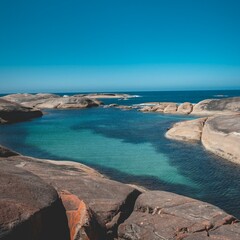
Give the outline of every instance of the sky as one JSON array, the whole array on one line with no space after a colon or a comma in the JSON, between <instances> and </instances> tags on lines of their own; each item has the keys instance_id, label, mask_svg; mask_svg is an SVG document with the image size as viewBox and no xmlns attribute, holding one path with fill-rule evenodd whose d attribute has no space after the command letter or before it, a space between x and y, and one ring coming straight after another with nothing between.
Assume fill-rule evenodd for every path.
<instances>
[{"instance_id":1,"label":"sky","mask_svg":"<svg viewBox=\"0 0 240 240\"><path fill-rule=\"evenodd\" d=\"M186 90L240 89L240 0L91 0L0 0L0 93L21 92L74 92L97 91Z\"/></svg>"}]
</instances>

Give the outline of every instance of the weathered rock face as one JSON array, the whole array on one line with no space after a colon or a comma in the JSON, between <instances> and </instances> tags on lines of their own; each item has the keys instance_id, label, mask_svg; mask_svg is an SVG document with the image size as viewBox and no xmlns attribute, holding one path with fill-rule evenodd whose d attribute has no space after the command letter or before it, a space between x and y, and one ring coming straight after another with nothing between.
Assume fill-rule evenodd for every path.
<instances>
[{"instance_id":1,"label":"weathered rock face","mask_svg":"<svg viewBox=\"0 0 240 240\"><path fill-rule=\"evenodd\" d=\"M38 108L42 109L51 108L49 109L56 108L60 109L79 108L86 108L100 106L102 103L100 101L83 97L59 97L61 98L51 99L37 105Z\"/></svg>"},{"instance_id":2,"label":"weathered rock face","mask_svg":"<svg viewBox=\"0 0 240 240\"><path fill-rule=\"evenodd\" d=\"M23 106L19 104L14 102L10 102L4 99L0 99L0 123L11 123L15 122L24 121L34 118L42 116L42 112L40 110Z\"/></svg>"},{"instance_id":3,"label":"weathered rock face","mask_svg":"<svg viewBox=\"0 0 240 240\"><path fill-rule=\"evenodd\" d=\"M206 203L171 193L158 191L137 190L130 186L107 179L94 170L82 164L71 162L43 160L17 155L6 158L0 158L0 240L11 240L19 239L34 240L48 240L52 239L73 240L108 240L140 239L144 240L155 239L223 239L239 240L240 235L240 225L237 219L218 208ZM59 202L58 193L61 199Z\"/></svg>"},{"instance_id":4,"label":"weathered rock face","mask_svg":"<svg viewBox=\"0 0 240 240\"><path fill-rule=\"evenodd\" d=\"M18 103L26 107L35 107L40 109L49 108L51 109L54 108L64 109L69 108L86 108L91 107L98 106L102 104L101 102L95 99L91 99L86 97L84 97L81 95L71 96L61 97L55 94L44 94L38 93L40 94L13 94L2 97L2 99L4 99L13 102Z\"/></svg>"},{"instance_id":5,"label":"weathered rock face","mask_svg":"<svg viewBox=\"0 0 240 240\"><path fill-rule=\"evenodd\" d=\"M4 157L15 156L19 155L19 154L0 145L0 157Z\"/></svg>"},{"instance_id":6,"label":"weathered rock face","mask_svg":"<svg viewBox=\"0 0 240 240\"><path fill-rule=\"evenodd\" d=\"M203 129L202 138L202 142L205 148L210 151L220 156L233 162L240 163L240 114L236 115L218 116L210 118L207 120Z\"/></svg>"},{"instance_id":7,"label":"weathered rock face","mask_svg":"<svg viewBox=\"0 0 240 240\"><path fill-rule=\"evenodd\" d=\"M177 104L173 103L175 104L170 104L164 109L164 113L168 113L173 114L171 113L176 113L178 107Z\"/></svg>"},{"instance_id":8,"label":"weathered rock face","mask_svg":"<svg viewBox=\"0 0 240 240\"><path fill-rule=\"evenodd\" d=\"M34 94L30 94L26 93L24 94L13 94L7 95L3 97L2 98L9 101L18 103L23 105L27 107L35 107L39 104L49 99L57 98L61 97L55 94L44 93Z\"/></svg>"},{"instance_id":9,"label":"weathered rock face","mask_svg":"<svg viewBox=\"0 0 240 240\"><path fill-rule=\"evenodd\" d=\"M109 99L113 98L126 99L134 97L136 97L128 94L111 93L93 93L91 94L82 94L72 95L75 97L86 97L92 99L100 99L111 98Z\"/></svg>"},{"instance_id":10,"label":"weathered rock face","mask_svg":"<svg viewBox=\"0 0 240 240\"><path fill-rule=\"evenodd\" d=\"M195 105L193 108L192 114L200 115L210 115L228 113L235 112L239 112L240 110L240 97L232 97L234 98L216 99L212 99L204 100Z\"/></svg>"},{"instance_id":11,"label":"weathered rock face","mask_svg":"<svg viewBox=\"0 0 240 240\"><path fill-rule=\"evenodd\" d=\"M186 102L184 103L183 103L178 106L177 113L182 114L189 114L191 113L193 109L193 105L191 103L187 102Z\"/></svg>"},{"instance_id":12,"label":"weathered rock face","mask_svg":"<svg viewBox=\"0 0 240 240\"><path fill-rule=\"evenodd\" d=\"M139 239L143 240L178 239L240 239L240 224L234 217L229 215L220 209L212 205L189 198L171 193L159 191L148 191L148 192L141 194L138 198L135 204L134 210L130 217L123 223L119 226L118 233L118 239L121 240L135 240Z\"/></svg>"},{"instance_id":13,"label":"weathered rock face","mask_svg":"<svg viewBox=\"0 0 240 240\"><path fill-rule=\"evenodd\" d=\"M21 156L14 156L8 158L12 165L16 165L24 169L29 171L43 179L45 182L50 184L56 188L58 192L67 191L77 197L81 201L88 206L91 212L89 219L85 218L86 222L95 222L94 226L95 230L90 230L87 228L81 229L81 234L86 231L88 234L99 233L96 238L92 237L91 239L112 239L116 234L118 225L126 219L130 214L134 205L135 200L140 193L139 191L129 186L105 178L93 170L77 163L66 162L44 161L34 159ZM82 222L78 223L81 227Z\"/></svg>"},{"instance_id":14,"label":"weathered rock face","mask_svg":"<svg viewBox=\"0 0 240 240\"><path fill-rule=\"evenodd\" d=\"M60 239L65 240L69 239L69 232L66 223L66 217L65 212L57 193L55 189L46 183L40 178L25 170L14 166L10 163L0 159L1 170L0 175L0 240L17 240L21 239L28 240L45 240Z\"/></svg>"},{"instance_id":15,"label":"weathered rock face","mask_svg":"<svg viewBox=\"0 0 240 240\"><path fill-rule=\"evenodd\" d=\"M183 103L178 106L178 104L169 102L149 103L145 103L147 106L140 108L140 111L145 112L156 112L170 114L185 114L204 115L206 116L218 114L227 114L240 111L240 97L233 97L235 98L215 99L208 99L201 101L198 103L194 105L188 102Z\"/></svg>"},{"instance_id":16,"label":"weathered rock face","mask_svg":"<svg viewBox=\"0 0 240 240\"><path fill-rule=\"evenodd\" d=\"M174 124L166 133L166 137L172 139L184 141L200 141L202 136L203 127L205 122L207 118L198 118L200 119L196 119L188 121L179 122Z\"/></svg>"},{"instance_id":17,"label":"weathered rock face","mask_svg":"<svg viewBox=\"0 0 240 240\"><path fill-rule=\"evenodd\" d=\"M177 107L176 103L170 102L154 102L156 103L152 102L154 103L147 103L151 105L147 105L142 108L140 108L140 111L145 112L149 112L171 113L175 112ZM166 112L165 111L166 108Z\"/></svg>"}]
</instances>

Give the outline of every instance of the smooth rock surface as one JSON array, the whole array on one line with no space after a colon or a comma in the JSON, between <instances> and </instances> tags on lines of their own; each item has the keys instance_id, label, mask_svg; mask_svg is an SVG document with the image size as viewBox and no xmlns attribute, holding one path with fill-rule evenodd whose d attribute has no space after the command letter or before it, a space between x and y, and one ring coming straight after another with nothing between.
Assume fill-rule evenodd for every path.
<instances>
[{"instance_id":1,"label":"smooth rock surface","mask_svg":"<svg viewBox=\"0 0 240 240\"><path fill-rule=\"evenodd\" d=\"M69 240L69 232L68 230L65 212L57 193L55 189L46 183L40 178L25 170L14 166L10 162L0 159L0 240L17 240L21 239L28 240L50 240L54 239L65 240Z\"/></svg>"},{"instance_id":2,"label":"smooth rock surface","mask_svg":"<svg viewBox=\"0 0 240 240\"><path fill-rule=\"evenodd\" d=\"M159 191L148 191L148 192L141 194L138 198L135 204L134 210L130 217L123 223L119 226L118 233L118 239L121 240L140 240L185 239L230 239L235 240L240 239L240 225L237 219L218 208L210 204L206 203L182 196L167 192Z\"/></svg>"},{"instance_id":3,"label":"smooth rock surface","mask_svg":"<svg viewBox=\"0 0 240 240\"><path fill-rule=\"evenodd\" d=\"M42 116L42 112L40 110L23 106L17 103L8 101L0 98L0 123L11 123L29 120L30 119Z\"/></svg>"},{"instance_id":4,"label":"smooth rock surface","mask_svg":"<svg viewBox=\"0 0 240 240\"><path fill-rule=\"evenodd\" d=\"M49 99L57 98L61 97L55 94L46 93L30 94L26 93L24 94L13 94L7 95L3 97L2 98L12 102L20 103L21 104L28 107L35 107L39 104L44 102Z\"/></svg>"},{"instance_id":5,"label":"smooth rock surface","mask_svg":"<svg viewBox=\"0 0 240 240\"><path fill-rule=\"evenodd\" d=\"M170 104L164 109L164 113L168 113L173 114L171 113L176 113L178 107L176 103L172 103L174 104Z\"/></svg>"},{"instance_id":6,"label":"smooth rock surface","mask_svg":"<svg viewBox=\"0 0 240 240\"><path fill-rule=\"evenodd\" d=\"M201 115L205 115L224 114L231 113L240 111L240 97L232 97L234 98L215 99L210 99L204 100L195 105L193 108L192 114Z\"/></svg>"},{"instance_id":7,"label":"smooth rock surface","mask_svg":"<svg viewBox=\"0 0 240 240\"><path fill-rule=\"evenodd\" d=\"M137 190L127 185L107 179L92 169L78 163L70 162L39 160L22 156L15 156L7 158L12 165L16 165L35 174L41 178L47 183L51 184L58 192L67 191L76 196L87 205L95 217L95 221L97 222L96 226L98 230L95 231L102 235L102 239L112 239L112 237L116 235L117 230L117 226L129 216L132 210L135 201L140 192ZM103 226L100 232L99 226Z\"/></svg>"},{"instance_id":8,"label":"smooth rock surface","mask_svg":"<svg viewBox=\"0 0 240 240\"><path fill-rule=\"evenodd\" d=\"M186 102L184 103L183 103L178 106L177 113L182 114L189 114L191 113L193 109L193 105L191 103L187 102Z\"/></svg>"},{"instance_id":9,"label":"smooth rock surface","mask_svg":"<svg viewBox=\"0 0 240 240\"><path fill-rule=\"evenodd\" d=\"M78 108L83 109L81 108L86 108L100 106L102 103L100 101L83 97L59 97L61 98L51 99L37 105L36 106L41 109L49 109L56 108L61 109Z\"/></svg>"},{"instance_id":10,"label":"smooth rock surface","mask_svg":"<svg viewBox=\"0 0 240 240\"><path fill-rule=\"evenodd\" d=\"M168 138L177 140L186 141L200 141L202 136L203 127L205 122L207 118L201 118L197 119L186 121L176 123L167 131L165 136Z\"/></svg>"},{"instance_id":11,"label":"smooth rock surface","mask_svg":"<svg viewBox=\"0 0 240 240\"><path fill-rule=\"evenodd\" d=\"M202 138L202 142L205 148L210 151L217 155L236 163L240 164L240 114L235 115L229 115L212 117L207 120L203 129Z\"/></svg>"}]
</instances>

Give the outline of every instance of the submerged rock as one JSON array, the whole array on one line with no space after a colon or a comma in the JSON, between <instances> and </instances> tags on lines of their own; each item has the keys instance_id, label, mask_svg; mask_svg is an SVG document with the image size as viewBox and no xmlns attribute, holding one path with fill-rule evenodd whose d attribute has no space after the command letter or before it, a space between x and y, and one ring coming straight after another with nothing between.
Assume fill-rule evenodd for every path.
<instances>
[{"instance_id":1,"label":"submerged rock","mask_svg":"<svg viewBox=\"0 0 240 240\"><path fill-rule=\"evenodd\" d=\"M188 141L200 141L202 136L203 127L205 122L207 118L201 118L197 119L186 121L176 123L167 131L165 136L168 138L177 140Z\"/></svg>"},{"instance_id":2,"label":"submerged rock","mask_svg":"<svg viewBox=\"0 0 240 240\"><path fill-rule=\"evenodd\" d=\"M139 196L135 204L134 210L130 217L123 223L119 226L118 233L118 240L140 239L143 240L180 239L240 239L240 224L237 219L218 208L210 204L168 192L158 191L148 191Z\"/></svg>"},{"instance_id":3,"label":"submerged rock","mask_svg":"<svg viewBox=\"0 0 240 240\"><path fill-rule=\"evenodd\" d=\"M12 123L21 121L25 121L30 119L42 116L42 112L40 110L28 107L23 106L17 103L8 101L4 99L0 99L0 123Z\"/></svg>"}]
</instances>

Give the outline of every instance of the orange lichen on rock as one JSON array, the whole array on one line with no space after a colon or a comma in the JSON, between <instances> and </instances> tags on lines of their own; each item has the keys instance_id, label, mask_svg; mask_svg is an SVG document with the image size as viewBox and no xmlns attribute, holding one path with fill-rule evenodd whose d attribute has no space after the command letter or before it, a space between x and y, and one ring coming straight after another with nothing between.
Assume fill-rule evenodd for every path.
<instances>
[{"instance_id":1,"label":"orange lichen on rock","mask_svg":"<svg viewBox=\"0 0 240 240\"><path fill-rule=\"evenodd\" d=\"M88 240L90 240L89 239L85 233L84 229L84 225L88 222L88 212L85 203L76 196L67 191L62 191L60 194L63 204L66 210L66 214L68 219L68 223L70 234L70 239L73 240L77 240L79 236L80 235L81 235L81 239Z\"/></svg>"}]
</instances>

